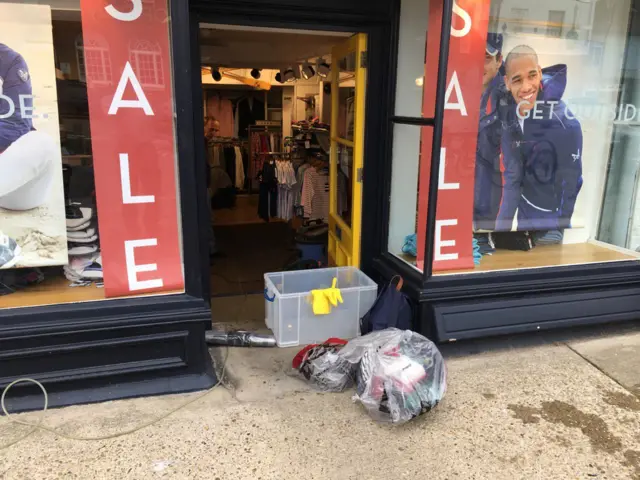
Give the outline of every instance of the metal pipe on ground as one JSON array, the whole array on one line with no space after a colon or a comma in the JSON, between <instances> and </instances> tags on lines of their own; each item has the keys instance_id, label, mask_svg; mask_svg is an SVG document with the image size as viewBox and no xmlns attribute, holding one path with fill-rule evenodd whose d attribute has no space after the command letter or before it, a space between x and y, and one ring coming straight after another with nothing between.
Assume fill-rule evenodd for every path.
<instances>
[{"instance_id":1,"label":"metal pipe on ground","mask_svg":"<svg viewBox=\"0 0 640 480\"><path fill-rule=\"evenodd\" d=\"M208 345L221 346L248 347L254 347L267 348L276 347L276 339L271 335L262 335L247 331L227 331L212 330L205 333L205 340Z\"/></svg>"}]
</instances>

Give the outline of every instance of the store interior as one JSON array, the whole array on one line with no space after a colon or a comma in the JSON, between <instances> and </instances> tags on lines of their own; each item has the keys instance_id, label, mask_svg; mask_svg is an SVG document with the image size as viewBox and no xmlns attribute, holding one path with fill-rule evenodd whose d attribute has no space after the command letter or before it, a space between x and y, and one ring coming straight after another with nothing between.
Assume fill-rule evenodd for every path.
<instances>
[{"instance_id":1,"label":"store interior","mask_svg":"<svg viewBox=\"0 0 640 480\"><path fill-rule=\"evenodd\" d=\"M213 298L258 293L264 291L264 273L327 266L327 254L330 180L329 169L330 145L332 48L348 39L352 34L203 24L200 29L203 99L208 164L210 168L209 197L211 201L213 241L211 247L211 283ZM340 109L341 131L353 124L354 75L340 69ZM346 218L350 212L349 191L344 173L340 170L338 177L339 210Z\"/></svg>"}]
</instances>

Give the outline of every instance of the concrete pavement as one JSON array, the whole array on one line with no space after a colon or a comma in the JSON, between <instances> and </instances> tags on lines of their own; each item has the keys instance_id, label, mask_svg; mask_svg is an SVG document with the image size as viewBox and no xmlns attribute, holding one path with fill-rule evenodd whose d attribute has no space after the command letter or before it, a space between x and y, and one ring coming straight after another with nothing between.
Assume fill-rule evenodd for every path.
<instances>
[{"instance_id":1,"label":"concrete pavement","mask_svg":"<svg viewBox=\"0 0 640 480\"><path fill-rule=\"evenodd\" d=\"M437 479L640 479L640 399L631 393L640 383L640 331L637 323L618 329L612 326L586 331L485 340L442 346L448 367L448 391L444 402L428 414L401 428L375 424L360 406L351 402L351 392L336 394L315 392L299 379L290 376L289 364L296 349L231 349L227 360L230 385L215 390L197 402L150 427L118 439L84 443L62 439L43 431L0 453L0 479L220 479ZM47 412L46 424L76 435L95 435L121 431L156 417L197 394L139 399L70 408ZM0 444L10 441L25 430L0 419ZM37 414L31 412L19 418L36 419ZM219 359L225 350L217 350L213 355Z\"/></svg>"}]
</instances>

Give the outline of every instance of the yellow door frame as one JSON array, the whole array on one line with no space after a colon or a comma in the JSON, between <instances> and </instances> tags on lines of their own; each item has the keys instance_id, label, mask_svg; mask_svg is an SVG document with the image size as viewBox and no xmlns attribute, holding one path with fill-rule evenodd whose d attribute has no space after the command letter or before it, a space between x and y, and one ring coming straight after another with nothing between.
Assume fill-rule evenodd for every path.
<instances>
[{"instance_id":1,"label":"yellow door frame","mask_svg":"<svg viewBox=\"0 0 640 480\"><path fill-rule=\"evenodd\" d=\"M367 34L356 34L340 45L336 46L332 49L332 90L330 170L329 248L329 265L359 267L361 254L362 200L363 196L362 180L364 145L364 132L366 85L366 65L364 65L367 45ZM339 136L338 127L339 116L340 60L351 54L355 54L356 61L355 74L354 122L353 141ZM338 211L338 167L340 146L351 148L353 152L353 161L349 179L352 187L351 212L351 226L345 222Z\"/></svg>"}]
</instances>

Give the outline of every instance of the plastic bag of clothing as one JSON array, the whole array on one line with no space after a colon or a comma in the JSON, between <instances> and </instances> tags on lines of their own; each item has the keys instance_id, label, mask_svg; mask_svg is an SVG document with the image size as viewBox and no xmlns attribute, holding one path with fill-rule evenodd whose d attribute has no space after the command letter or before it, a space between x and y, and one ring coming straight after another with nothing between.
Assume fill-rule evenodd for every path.
<instances>
[{"instance_id":1,"label":"plastic bag of clothing","mask_svg":"<svg viewBox=\"0 0 640 480\"><path fill-rule=\"evenodd\" d=\"M292 366L301 374L316 388L323 391L340 392L354 384L356 370L356 366L340 356L339 351L348 343L344 340L336 338L330 338L322 344L316 345L309 345L302 349L293 359Z\"/></svg>"},{"instance_id":2,"label":"plastic bag of clothing","mask_svg":"<svg viewBox=\"0 0 640 480\"><path fill-rule=\"evenodd\" d=\"M352 340L339 352L339 356L356 366L357 393L353 399L362 403L369 413L376 421L397 424L403 424L414 418L431 410L442 400L446 390L446 369L443 357L433 342L415 332L392 328L384 330L377 331Z\"/></svg>"}]
</instances>

